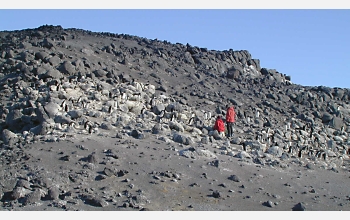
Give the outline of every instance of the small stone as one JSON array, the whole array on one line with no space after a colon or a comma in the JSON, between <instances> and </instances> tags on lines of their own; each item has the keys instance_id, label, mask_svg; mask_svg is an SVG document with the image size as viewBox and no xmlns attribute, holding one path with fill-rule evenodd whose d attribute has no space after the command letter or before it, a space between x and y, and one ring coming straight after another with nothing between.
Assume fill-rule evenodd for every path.
<instances>
[{"instance_id":1,"label":"small stone","mask_svg":"<svg viewBox=\"0 0 350 220\"><path fill-rule=\"evenodd\" d=\"M67 155L59 158L61 159L59 160L66 161L70 161L70 157L71 156Z\"/></svg>"},{"instance_id":2,"label":"small stone","mask_svg":"<svg viewBox=\"0 0 350 220\"><path fill-rule=\"evenodd\" d=\"M303 203L299 203L295 205L292 209L292 211L305 211L306 209L306 208Z\"/></svg>"},{"instance_id":3,"label":"small stone","mask_svg":"<svg viewBox=\"0 0 350 220\"><path fill-rule=\"evenodd\" d=\"M272 207L271 208L275 206L275 204L271 201L269 200L265 202L264 205L268 207Z\"/></svg>"},{"instance_id":4,"label":"small stone","mask_svg":"<svg viewBox=\"0 0 350 220\"><path fill-rule=\"evenodd\" d=\"M113 176L114 174L113 170L107 167L105 167L104 170L104 174L109 177Z\"/></svg>"},{"instance_id":5,"label":"small stone","mask_svg":"<svg viewBox=\"0 0 350 220\"><path fill-rule=\"evenodd\" d=\"M235 182L240 182L240 180L238 176L236 175L232 175L227 179L229 179Z\"/></svg>"},{"instance_id":6,"label":"small stone","mask_svg":"<svg viewBox=\"0 0 350 220\"><path fill-rule=\"evenodd\" d=\"M219 186L226 188L227 186L226 187L225 183L221 183L223 184L219 184Z\"/></svg>"},{"instance_id":7,"label":"small stone","mask_svg":"<svg viewBox=\"0 0 350 220\"><path fill-rule=\"evenodd\" d=\"M217 191L213 191L212 196L215 198L220 198L221 196L220 192L216 190Z\"/></svg>"}]
</instances>

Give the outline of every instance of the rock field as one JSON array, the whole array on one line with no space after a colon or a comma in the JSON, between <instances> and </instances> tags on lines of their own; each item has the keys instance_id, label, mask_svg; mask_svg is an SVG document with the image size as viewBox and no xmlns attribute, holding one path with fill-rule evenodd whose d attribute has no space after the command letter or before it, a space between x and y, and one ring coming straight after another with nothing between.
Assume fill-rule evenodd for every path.
<instances>
[{"instance_id":1,"label":"rock field","mask_svg":"<svg viewBox=\"0 0 350 220\"><path fill-rule=\"evenodd\" d=\"M237 51L230 50L221 51L121 34L99 33L78 29L64 29L59 26L45 25L37 28L14 31L0 31L0 210L29 211L257 211L350 211L350 103L350 88L311 87L294 84L291 77L272 69L260 67L260 61L245 50ZM225 116L226 105L234 105L238 118L234 125L234 138L222 137L212 128L217 115Z\"/></svg>"}]
</instances>

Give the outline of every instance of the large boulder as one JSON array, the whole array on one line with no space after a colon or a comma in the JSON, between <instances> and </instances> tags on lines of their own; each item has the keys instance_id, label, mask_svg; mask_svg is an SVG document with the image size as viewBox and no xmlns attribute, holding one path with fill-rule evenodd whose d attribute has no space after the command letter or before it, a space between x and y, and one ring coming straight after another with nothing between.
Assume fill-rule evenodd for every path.
<instances>
[{"instance_id":1,"label":"large boulder","mask_svg":"<svg viewBox=\"0 0 350 220\"><path fill-rule=\"evenodd\" d=\"M14 133L7 129L4 129L2 133L2 139L4 143L4 144L9 145L13 145L13 144L18 142L20 140L18 136Z\"/></svg>"},{"instance_id":2,"label":"large boulder","mask_svg":"<svg viewBox=\"0 0 350 220\"><path fill-rule=\"evenodd\" d=\"M21 129L22 125L22 121L21 119L23 115L20 109L14 109L8 113L6 118L5 120L6 124L10 130L15 131L17 131Z\"/></svg>"},{"instance_id":3,"label":"large boulder","mask_svg":"<svg viewBox=\"0 0 350 220\"><path fill-rule=\"evenodd\" d=\"M75 66L73 65L72 64L70 61L65 61L60 65L59 69L61 73L62 72L64 74L70 75L74 75L75 73Z\"/></svg>"},{"instance_id":4,"label":"large boulder","mask_svg":"<svg viewBox=\"0 0 350 220\"><path fill-rule=\"evenodd\" d=\"M35 55L35 59L38 60L39 60L39 59L43 61L48 57L49 57L49 54L43 51L39 51L41 52L36 52Z\"/></svg>"},{"instance_id":5,"label":"large boulder","mask_svg":"<svg viewBox=\"0 0 350 220\"><path fill-rule=\"evenodd\" d=\"M344 127L344 123L342 119L338 117L333 117L329 122L329 126L330 126L336 129L341 129L342 127L343 125Z\"/></svg>"},{"instance_id":6,"label":"large boulder","mask_svg":"<svg viewBox=\"0 0 350 220\"><path fill-rule=\"evenodd\" d=\"M147 136L145 133L140 130L136 129L132 130L130 135L135 138L138 139L145 139Z\"/></svg>"},{"instance_id":7,"label":"large boulder","mask_svg":"<svg viewBox=\"0 0 350 220\"><path fill-rule=\"evenodd\" d=\"M322 121L323 123L327 123L331 121L333 117L332 115L326 112L324 112L322 116Z\"/></svg>"},{"instance_id":8,"label":"large boulder","mask_svg":"<svg viewBox=\"0 0 350 220\"><path fill-rule=\"evenodd\" d=\"M97 69L99 70L96 70L92 73L94 73L96 77L105 77L106 76L108 72L105 71L101 69Z\"/></svg>"},{"instance_id":9,"label":"large boulder","mask_svg":"<svg viewBox=\"0 0 350 220\"><path fill-rule=\"evenodd\" d=\"M59 112L59 108L60 108L58 104L53 102L50 102L44 106L44 108L47 114L50 118L54 118L57 113Z\"/></svg>"},{"instance_id":10,"label":"large boulder","mask_svg":"<svg viewBox=\"0 0 350 220\"><path fill-rule=\"evenodd\" d=\"M181 134L175 133L173 136L173 141L174 141L181 144L188 145L192 144L193 142L189 137L185 137L187 136Z\"/></svg>"},{"instance_id":11,"label":"large boulder","mask_svg":"<svg viewBox=\"0 0 350 220\"><path fill-rule=\"evenodd\" d=\"M152 107L152 112L153 112L157 115L161 114L162 111L165 110L165 105L163 104L158 104Z\"/></svg>"},{"instance_id":12,"label":"large boulder","mask_svg":"<svg viewBox=\"0 0 350 220\"><path fill-rule=\"evenodd\" d=\"M30 133L31 132L35 135L43 135L47 134L50 129L51 129L51 125L49 123L45 122L43 122L43 123L37 126L30 129Z\"/></svg>"},{"instance_id":13,"label":"large boulder","mask_svg":"<svg viewBox=\"0 0 350 220\"><path fill-rule=\"evenodd\" d=\"M68 124L72 121L71 118L68 117L64 115L56 115L54 119L54 122L57 123L64 124Z\"/></svg>"},{"instance_id":14,"label":"large boulder","mask_svg":"<svg viewBox=\"0 0 350 220\"><path fill-rule=\"evenodd\" d=\"M277 146L273 146L271 147L267 150L267 154L268 153L277 157L281 157L283 152L283 149Z\"/></svg>"},{"instance_id":15,"label":"large boulder","mask_svg":"<svg viewBox=\"0 0 350 220\"><path fill-rule=\"evenodd\" d=\"M243 70L241 66L237 64L233 65L227 72L226 77L230 79L238 79L240 75L244 74L243 73Z\"/></svg>"},{"instance_id":16,"label":"large boulder","mask_svg":"<svg viewBox=\"0 0 350 220\"><path fill-rule=\"evenodd\" d=\"M179 123L178 122L170 121L169 124L169 128L180 132L184 132L184 127Z\"/></svg>"},{"instance_id":17,"label":"large boulder","mask_svg":"<svg viewBox=\"0 0 350 220\"><path fill-rule=\"evenodd\" d=\"M73 120L81 117L82 115L83 117L83 112L84 114L83 110L71 110L73 111L69 111L68 113L70 116L72 120L73 118Z\"/></svg>"},{"instance_id":18,"label":"large boulder","mask_svg":"<svg viewBox=\"0 0 350 220\"><path fill-rule=\"evenodd\" d=\"M58 65L61 63L61 59L57 56L53 56L49 58L48 61L53 67L59 66Z\"/></svg>"},{"instance_id":19,"label":"large boulder","mask_svg":"<svg viewBox=\"0 0 350 220\"><path fill-rule=\"evenodd\" d=\"M164 130L162 126L160 126L162 125L158 123L154 125L151 130L152 132L152 134L163 134L164 132Z\"/></svg>"},{"instance_id":20,"label":"large boulder","mask_svg":"<svg viewBox=\"0 0 350 220\"><path fill-rule=\"evenodd\" d=\"M49 117L46 112L44 108L45 107L39 106L36 109L35 107L36 120L40 123L41 123L49 119Z\"/></svg>"},{"instance_id":21,"label":"large boulder","mask_svg":"<svg viewBox=\"0 0 350 220\"><path fill-rule=\"evenodd\" d=\"M54 47L55 42L52 40L48 38L45 38L42 42L42 46L46 48L51 49L53 47Z\"/></svg>"}]
</instances>

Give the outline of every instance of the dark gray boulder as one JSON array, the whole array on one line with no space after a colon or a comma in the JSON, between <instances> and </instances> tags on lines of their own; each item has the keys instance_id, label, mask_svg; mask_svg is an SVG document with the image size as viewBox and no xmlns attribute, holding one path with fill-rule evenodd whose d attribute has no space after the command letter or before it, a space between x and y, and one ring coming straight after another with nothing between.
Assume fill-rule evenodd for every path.
<instances>
[{"instance_id":1,"label":"dark gray boulder","mask_svg":"<svg viewBox=\"0 0 350 220\"><path fill-rule=\"evenodd\" d=\"M58 104L53 102L50 102L44 106L45 111L49 117L50 118L54 118L57 113L59 112L59 106Z\"/></svg>"},{"instance_id":2,"label":"dark gray boulder","mask_svg":"<svg viewBox=\"0 0 350 220\"><path fill-rule=\"evenodd\" d=\"M34 55L33 55L30 53L26 51L24 51L20 53L20 58L18 58L24 62L28 62L35 59Z\"/></svg>"},{"instance_id":3,"label":"dark gray boulder","mask_svg":"<svg viewBox=\"0 0 350 220\"><path fill-rule=\"evenodd\" d=\"M49 119L49 117L46 112L44 108L45 107L39 106L36 109L35 107L36 121L39 121L37 122L41 123Z\"/></svg>"},{"instance_id":4,"label":"dark gray boulder","mask_svg":"<svg viewBox=\"0 0 350 220\"><path fill-rule=\"evenodd\" d=\"M158 104L152 107L152 112L156 114L156 115L160 115L163 110L165 110L165 105L163 104Z\"/></svg>"},{"instance_id":5,"label":"dark gray boulder","mask_svg":"<svg viewBox=\"0 0 350 220\"><path fill-rule=\"evenodd\" d=\"M73 65L72 64L70 61L64 61L60 66L58 69L60 69L58 70L64 74L70 75L74 75L76 70L75 71L75 66Z\"/></svg>"},{"instance_id":6,"label":"dark gray boulder","mask_svg":"<svg viewBox=\"0 0 350 220\"><path fill-rule=\"evenodd\" d=\"M83 110L71 110L73 111L69 111L68 114L71 118L73 120L77 119L83 116L83 112L84 114Z\"/></svg>"},{"instance_id":7,"label":"dark gray boulder","mask_svg":"<svg viewBox=\"0 0 350 220\"><path fill-rule=\"evenodd\" d=\"M326 112L324 112L322 116L322 118L321 118L323 123L327 123L331 121L333 117L332 115Z\"/></svg>"},{"instance_id":8,"label":"dark gray boulder","mask_svg":"<svg viewBox=\"0 0 350 220\"><path fill-rule=\"evenodd\" d=\"M173 141L186 145L190 145L190 144L194 142L188 137L187 137L184 135L179 134L175 133L173 136Z\"/></svg>"},{"instance_id":9,"label":"dark gray boulder","mask_svg":"<svg viewBox=\"0 0 350 220\"><path fill-rule=\"evenodd\" d=\"M5 120L6 124L10 130L15 131L21 130L22 126L22 121L21 119L23 115L21 111L22 110L16 109L12 109L7 115Z\"/></svg>"},{"instance_id":10,"label":"dark gray boulder","mask_svg":"<svg viewBox=\"0 0 350 220\"><path fill-rule=\"evenodd\" d=\"M31 132L35 135L44 135L48 133L48 132L51 128L51 127L48 123L44 121L44 122L41 123L41 124L34 127L30 129L30 133Z\"/></svg>"},{"instance_id":11,"label":"dark gray boulder","mask_svg":"<svg viewBox=\"0 0 350 220\"><path fill-rule=\"evenodd\" d=\"M109 123L102 123L100 127L101 127L101 129L109 130L113 130L114 128L114 126Z\"/></svg>"},{"instance_id":12,"label":"dark gray boulder","mask_svg":"<svg viewBox=\"0 0 350 220\"><path fill-rule=\"evenodd\" d=\"M82 199L86 204L97 207L105 207L109 204L101 198L93 196L94 195L84 195L83 194Z\"/></svg>"},{"instance_id":13,"label":"dark gray boulder","mask_svg":"<svg viewBox=\"0 0 350 220\"><path fill-rule=\"evenodd\" d=\"M42 79L50 78L55 79L59 79L63 78L63 74L57 70L55 69L51 69L46 72L46 73L39 75L39 78Z\"/></svg>"},{"instance_id":14,"label":"dark gray boulder","mask_svg":"<svg viewBox=\"0 0 350 220\"><path fill-rule=\"evenodd\" d=\"M164 130L161 125L161 124L158 123L156 124L152 127L152 134L161 134L165 131Z\"/></svg>"},{"instance_id":15,"label":"dark gray boulder","mask_svg":"<svg viewBox=\"0 0 350 220\"><path fill-rule=\"evenodd\" d=\"M42 47L44 47L50 49L53 47L54 47L55 42L52 40L48 38L45 38L42 42Z\"/></svg>"},{"instance_id":16,"label":"dark gray boulder","mask_svg":"<svg viewBox=\"0 0 350 220\"><path fill-rule=\"evenodd\" d=\"M99 69L92 72L94 73L96 77L105 77L106 76L108 72L104 71L106 70Z\"/></svg>"},{"instance_id":17,"label":"dark gray boulder","mask_svg":"<svg viewBox=\"0 0 350 220\"><path fill-rule=\"evenodd\" d=\"M341 129L344 125L344 123L342 119L338 117L333 117L329 122L329 126L330 126L336 129Z\"/></svg>"},{"instance_id":18,"label":"dark gray boulder","mask_svg":"<svg viewBox=\"0 0 350 220\"><path fill-rule=\"evenodd\" d=\"M243 74L243 70L241 66L237 64L235 64L229 69L228 70L226 76L229 79L235 79L235 80L239 78L239 76Z\"/></svg>"},{"instance_id":19,"label":"dark gray boulder","mask_svg":"<svg viewBox=\"0 0 350 220\"><path fill-rule=\"evenodd\" d=\"M26 195L23 201L23 205L26 205L33 204L37 203L41 201L41 193L40 189L36 188L35 190L30 193Z\"/></svg>"},{"instance_id":20,"label":"dark gray boulder","mask_svg":"<svg viewBox=\"0 0 350 220\"><path fill-rule=\"evenodd\" d=\"M71 118L68 117L64 115L56 115L54 119L54 122L57 123L64 124L68 124L72 121Z\"/></svg>"},{"instance_id":21,"label":"dark gray boulder","mask_svg":"<svg viewBox=\"0 0 350 220\"><path fill-rule=\"evenodd\" d=\"M7 129L4 129L2 132L2 139L4 143L4 144L12 146L10 145L12 145L16 143L20 140L18 136L14 133Z\"/></svg>"},{"instance_id":22,"label":"dark gray boulder","mask_svg":"<svg viewBox=\"0 0 350 220\"><path fill-rule=\"evenodd\" d=\"M142 130L137 130L135 129L131 131L131 136L137 139L145 139L147 137L144 132L140 131Z\"/></svg>"},{"instance_id":23,"label":"dark gray boulder","mask_svg":"<svg viewBox=\"0 0 350 220\"><path fill-rule=\"evenodd\" d=\"M43 51L39 51L41 52L36 52L35 55L35 59L38 60L39 60L39 59L43 61L48 57L49 57L49 54Z\"/></svg>"},{"instance_id":24,"label":"dark gray boulder","mask_svg":"<svg viewBox=\"0 0 350 220\"><path fill-rule=\"evenodd\" d=\"M49 58L48 61L53 67L59 66L58 65L61 63L61 59L57 56L53 56Z\"/></svg>"},{"instance_id":25,"label":"dark gray boulder","mask_svg":"<svg viewBox=\"0 0 350 220\"><path fill-rule=\"evenodd\" d=\"M236 182L240 182L241 181L239 177L236 175L230 175L232 176L228 177L228 179L233 181Z\"/></svg>"},{"instance_id":26,"label":"dark gray boulder","mask_svg":"<svg viewBox=\"0 0 350 220\"><path fill-rule=\"evenodd\" d=\"M306 211L306 208L303 203L299 203L295 205L292 209L292 211Z\"/></svg>"},{"instance_id":27,"label":"dark gray boulder","mask_svg":"<svg viewBox=\"0 0 350 220\"><path fill-rule=\"evenodd\" d=\"M59 195L60 195L58 187L54 186L53 186L49 188L48 191L46 198L46 199L51 200L57 200L59 199Z\"/></svg>"}]
</instances>

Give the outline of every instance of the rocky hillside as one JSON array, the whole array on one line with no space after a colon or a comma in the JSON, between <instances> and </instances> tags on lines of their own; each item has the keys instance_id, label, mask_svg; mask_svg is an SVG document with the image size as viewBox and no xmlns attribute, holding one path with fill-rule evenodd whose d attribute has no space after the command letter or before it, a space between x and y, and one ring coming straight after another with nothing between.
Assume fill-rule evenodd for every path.
<instances>
[{"instance_id":1,"label":"rocky hillside","mask_svg":"<svg viewBox=\"0 0 350 220\"><path fill-rule=\"evenodd\" d=\"M300 160L307 160L308 164L336 171L348 168L350 120L350 90L345 88L311 87L293 84L291 77L272 69L261 68L259 59L254 59L247 50L236 51L230 50L218 51L186 45L122 34L106 33L99 33L78 29L64 29L59 26L46 25L35 29L0 32L0 123L1 145L0 163L3 167L30 160L24 149L32 143L47 142L58 142L82 135L98 134L106 131L112 136L122 139L128 137L140 140L152 138L189 147L187 151L181 151L181 155L190 158L194 156L195 149L189 146L200 144L220 143L227 140L219 136L212 128L217 115L225 115L226 105L234 105L238 116L235 125L234 137L229 140L230 145L220 150L220 154L236 157L263 166L273 166L282 169L288 167L287 160L302 164ZM3 202L14 200L13 192L5 188L6 175L0 175L0 194ZM231 146L241 147L242 151L236 152Z\"/></svg>"}]
</instances>

